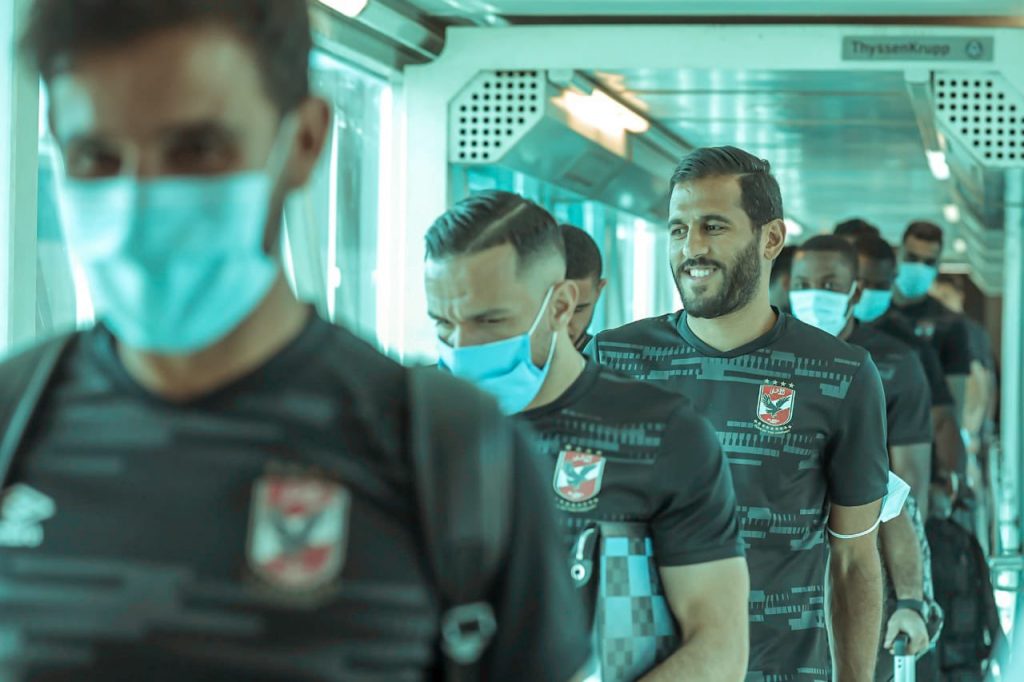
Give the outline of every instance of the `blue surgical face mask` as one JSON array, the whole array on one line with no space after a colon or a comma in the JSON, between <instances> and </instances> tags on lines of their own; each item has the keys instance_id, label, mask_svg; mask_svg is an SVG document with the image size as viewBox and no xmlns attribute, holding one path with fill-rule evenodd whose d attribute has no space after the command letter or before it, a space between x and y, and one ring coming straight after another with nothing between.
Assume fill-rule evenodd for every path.
<instances>
[{"instance_id":1,"label":"blue surgical face mask","mask_svg":"<svg viewBox=\"0 0 1024 682\"><path fill-rule=\"evenodd\" d=\"M893 290L864 289L862 293L860 301L855 305L853 313L855 318L862 322L869 323L879 319L889 311L893 297Z\"/></svg>"},{"instance_id":2,"label":"blue surgical face mask","mask_svg":"<svg viewBox=\"0 0 1024 682\"><path fill-rule=\"evenodd\" d=\"M438 347L441 367L447 370L457 377L467 380L496 397L503 412L509 415L523 411L538 395L549 373L557 339L557 334L553 335L551 350L543 367L539 368L533 363L531 338L543 318L554 291L554 286L548 292L534 322L526 333L504 340L480 345L455 348L439 340Z\"/></svg>"},{"instance_id":3,"label":"blue surgical face mask","mask_svg":"<svg viewBox=\"0 0 1024 682\"><path fill-rule=\"evenodd\" d=\"M275 168L216 176L161 177L143 180L127 174L111 178L82 180L58 173L57 191L65 235L70 251L83 268L97 315L118 339L132 348L167 355L186 355L210 346L241 324L262 302L279 275L279 263L263 249L274 183L283 161L283 141L290 142L294 119L284 118L269 164Z\"/></svg>"},{"instance_id":4,"label":"blue surgical face mask","mask_svg":"<svg viewBox=\"0 0 1024 682\"><path fill-rule=\"evenodd\" d=\"M790 300L792 315L801 321L822 330L834 336L838 336L848 323L850 315L850 300L855 290L856 284L850 292L846 293L835 292L826 290L799 290L790 292Z\"/></svg>"},{"instance_id":5,"label":"blue surgical face mask","mask_svg":"<svg viewBox=\"0 0 1024 682\"><path fill-rule=\"evenodd\" d=\"M918 262L901 262L896 280L896 285L904 296L911 299L921 297L927 294L938 275L938 267Z\"/></svg>"}]
</instances>

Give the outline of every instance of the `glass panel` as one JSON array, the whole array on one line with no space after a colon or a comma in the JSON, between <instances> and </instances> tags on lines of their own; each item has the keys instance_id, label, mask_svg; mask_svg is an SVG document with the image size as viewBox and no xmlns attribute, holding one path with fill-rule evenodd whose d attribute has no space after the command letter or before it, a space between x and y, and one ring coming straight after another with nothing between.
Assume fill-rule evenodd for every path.
<instances>
[{"instance_id":1,"label":"glass panel","mask_svg":"<svg viewBox=\"0 0 1024 682\"><path fill-rule=\"evenodd\" d=\"M371 341L376 339L378 304L376 294L378 203L380 185L382 133L381 124L382 99L388 92L388 83L318 51L311 61L312 90L330 103L334 114L333 124L324 155L307 188L292 198L286 212L290 274L300 297L314 303L323 317L342 324Z\"/></svg>"},{"instance_id":2,"label":"glass panel","mask_svg":"<svg viewBox=\"0 0 1024 682\"><path fill-rule=\"evenodd\" d=\"M45 87L40 84L39 158L38 171L37 224L37 280L36 303L37 335L45 336L61 331L90 326L94 318L91 298L80 269L74 264L67 251L61 229L54 187L54 168L52 155L55 150L55 142L48 127L48 100Z\"/></svg>"}]
</instances>

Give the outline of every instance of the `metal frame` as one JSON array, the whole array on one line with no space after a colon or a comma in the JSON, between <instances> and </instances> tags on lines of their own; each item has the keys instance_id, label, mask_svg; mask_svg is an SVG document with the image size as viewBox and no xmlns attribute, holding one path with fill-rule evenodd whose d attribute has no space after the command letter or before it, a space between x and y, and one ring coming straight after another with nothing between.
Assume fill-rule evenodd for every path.
<instances>
[{"instance_id":1,"label":"metal frame","mask_svg":"<svg viewBox=\"0 0 1024 682\"><path fill-rule=\"evenodd\" d=\"M38 78L27 70L17 57L14 47L24 25L31 0L9 0L0 4L0 354L12 346L30 341L35 336L37 271L36 236L37 215L39 91Z\"/></svg>"}]
</instances>

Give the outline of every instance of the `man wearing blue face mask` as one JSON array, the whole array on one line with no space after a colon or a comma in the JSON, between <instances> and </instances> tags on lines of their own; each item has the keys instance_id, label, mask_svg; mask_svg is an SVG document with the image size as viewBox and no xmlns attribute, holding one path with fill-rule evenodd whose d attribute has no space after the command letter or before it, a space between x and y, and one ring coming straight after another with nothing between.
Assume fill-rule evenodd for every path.
<instances>
[{"instance_id":1,"label":"man wearing blue face mask","mask_svg":"<svg viewBox=\"0 0 1024 682\"><path fill-rule=\"evenodd\" d=\"M409 373L350 334L315 317L286 285L277 247L285 197L308 182L329 134L331 108L309 92L310 19L306 0L35 0L24 45L50 89L50 124L62 153L61 212L69 249L82 265L101 324L63 345L47 342L0 366L0 680L248 681L434 680L457 665L462 679L566 681L589 656L582 605L562 568L564 555L533 450L480 391L433 373ZM476 512L504 532L481 552L476 533L458 535L470 569L457 571L475 598L456 602L434 560L449 544L448 528L474 530L473 522L428 526L432 510L458 508L427 483L432 466L445 473L484 458L506 494L475 496L487 481L458 477ZM434 419L419 378L485 425ZM482 437L463 449L431 447L457 429Z\"/></svg>"},{"instance_id":2,"label":"man wearing blue face mask","mask_svg":"<svg viewBox=\"0 0 1024 682\"><path fill-rule=\"evenodd\" d=\"M930 342L938 353L957 406L957 416L963 412L967 380L971 370L971 358L969 333L964 321L927 293L938 276L943 246L943 232L937 225L924 221L918 221L910 224L905 232L900 252L901 258L894 291L894 307L914 325L916 335Z\"/></svg>"},{"instance_id":3,"label":"man wearing blue face mask","mask_svg":"<svg viewBox=\"0 0 1024 682\"><path fill-rule=\"evenodd\" d=\"M916 336L913 326L891 305L897 270L897 261L894 249L880 237L861 237L854 243L858 256L858 268L861 299L854 308L854 315L865 331L877 330L894 338L909 346L915 351L925 370L932 400L932 419L935 433L932 463L921 463L917 475L907 479L918 490L932 480L937 480L952 492L957 469L965 460L965 451L955 413L955 403L937 353L929 341ZM923 518L928 518L929 495L921 495L918 499Z\"/></svg>"},{"instance_id":4,"label":"man wearing blue face mask","mask_svg":"<svg viewBox=\"0 0 1024 682\"><path fill-rule=\"evenodd\" d=\"M930 415L931 401L923 369L913 350L892 337L859 323L851 314L860 297L857 252L848 242L837 236L818 236L797 248L792 267L791 296L793 315L798 319L868 351L879 370L886 396L887 435L891 466L899 476L913 482L915 496L927 497L929 480L918 475L923 462L926 470L931 457L932 427ZM880 530L881 547L890 580L889 603L890 614L884 646L890 650L897 634L903 632L911 637L910 653L921 653L928 647L929 633L926 626L933 614L930 564L926 563L929 553L922 523L912 500L907 510ZM881 656L877 680L891 680L891 656Z\"/></svg>"},{"instance_id":5,"label":"man wearing blue face mask","mask_svg":"<svg viewBox=\"0 0 1024 682\"><path fill-rule=\"evenodd\" d=\"M714 681L743 680L746 669L747 642L746 609L748 574L739 537L731 475L711 425L689 408L687 399L619 376L583 359L568 332L577 303L577 283L566 279L566 254L561 229L550 215L536 204L508 192L484 192L462 201L435 222L426 235L426 289L429 312L436 325L441 368L493 392L507 413L517 414L536 430L551 479L550 498L560 511L570 563L565 566L594 608L593 627L597 659L591 674L604 681L696 679Z\"/></svg>"}]
</instances>

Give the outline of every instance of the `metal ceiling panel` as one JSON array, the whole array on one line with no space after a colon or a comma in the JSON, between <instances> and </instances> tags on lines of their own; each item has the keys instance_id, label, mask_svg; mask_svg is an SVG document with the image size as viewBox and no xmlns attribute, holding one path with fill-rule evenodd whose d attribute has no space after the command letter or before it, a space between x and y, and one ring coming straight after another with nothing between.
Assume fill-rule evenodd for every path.
<instances>
[{"instance_id":1,"label":"metal ceiling panel","mask_svg":"<svg viewBox=\"0 0 1024 682\"><path fill-rule=\"evenodd\" d=\"M771 161L782 187L787 214L804 224L810 233L830 229L836 222L856 215L878 223L889 238L898 239L908 221L924 218L942 223L942 205L952 202L946 186L932 178L902 72L848 73L695 70L665 71L643 70L593 74L603 85L637 101L648 115L694 146L734 144Z\"/></svg>"}]
</instances>

